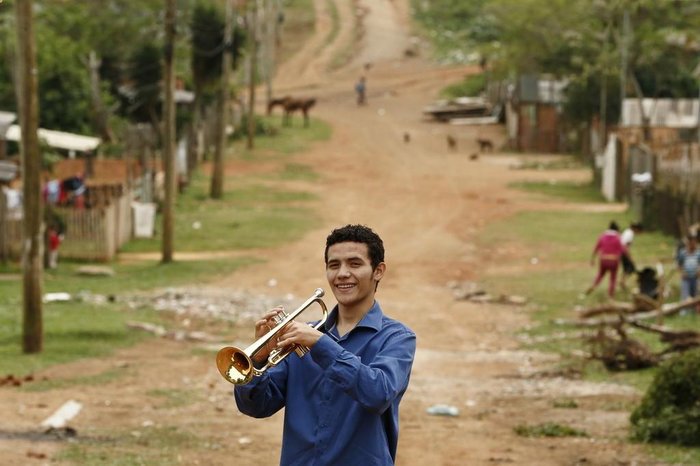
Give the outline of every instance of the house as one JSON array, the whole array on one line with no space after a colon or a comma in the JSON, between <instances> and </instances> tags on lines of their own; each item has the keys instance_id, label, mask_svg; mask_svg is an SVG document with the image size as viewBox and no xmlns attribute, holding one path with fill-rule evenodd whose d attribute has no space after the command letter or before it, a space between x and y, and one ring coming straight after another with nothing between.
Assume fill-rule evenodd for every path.
<instances>
[{"instance_id":1,"label":"house","mask_svg":"<svg viewBox=\"0 0 700 466\"><path fill-rule=\"evenodd\" d=\"M628 201L632 210L640 220L645 215L653 215L655 223L662 225L666 231L675 233L679 212L685 210L684 216L691 220L696 220L700 214L697 208L700 204L700 101L696 99L676 99L628 98L623 101L621 122L609 138L607 148L597 165L601 168L602 191L607 199ZM655 207L648 206L651 198Z\"/></svg>"}]
</instances>

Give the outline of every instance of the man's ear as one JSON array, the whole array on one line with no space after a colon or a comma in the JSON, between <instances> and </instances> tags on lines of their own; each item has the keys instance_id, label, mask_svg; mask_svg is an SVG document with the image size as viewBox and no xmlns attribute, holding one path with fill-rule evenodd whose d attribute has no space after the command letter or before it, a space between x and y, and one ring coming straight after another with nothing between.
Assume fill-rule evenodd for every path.
<instances>
[{"instance_id":1,"label":"man's ear","mask_svg":"<svg viewBox=\"0 0 700 466\"><path fill-rule=\"evenodd\" d=\"M373 277L377 282L380 281L384 274L386 270L386 265L384 262L380 262L374 270L373 275Z\"/></svg>"}]
</instances>

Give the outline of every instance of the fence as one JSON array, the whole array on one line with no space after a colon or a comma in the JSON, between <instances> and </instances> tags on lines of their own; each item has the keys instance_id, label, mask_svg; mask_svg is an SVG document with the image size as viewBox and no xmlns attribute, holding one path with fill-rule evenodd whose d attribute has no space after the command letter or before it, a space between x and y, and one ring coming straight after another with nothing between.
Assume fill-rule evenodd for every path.
<instances>
[{"instance_id":1,"label":"fence","mask_svg":"<svg viewBox=\"0 0 700 466\"><path fill-rule=\"evenodd\" d=\"M54 212L61 217L65 225L65 236L60 248L60 257L85 260L106 261L111 260L115 255L118 249L130 239L133 229L133 219L131 204L134 197L132 191L126 190L122 195L113 198L108 204L89 209L53 208ZM0 218L0 233L3 237L0 243L4 245L7 256L17 258L21 255L22 227L22 219Z\"/></svg>"},{"instance_id":2,"label":"fence","mask_svg":"<svg viewBox=\"0 0 700 466\"><path fill-rule=\"evenodd\" d=\"M655 152L655 160L656 164L653 187L648 194L648 205L645 217L648 222L660 228L667 233L675 235L683 234L689 225L700 222L700 148L698 144L681 142L660 147Z\"/></svg>"}]
</instances>

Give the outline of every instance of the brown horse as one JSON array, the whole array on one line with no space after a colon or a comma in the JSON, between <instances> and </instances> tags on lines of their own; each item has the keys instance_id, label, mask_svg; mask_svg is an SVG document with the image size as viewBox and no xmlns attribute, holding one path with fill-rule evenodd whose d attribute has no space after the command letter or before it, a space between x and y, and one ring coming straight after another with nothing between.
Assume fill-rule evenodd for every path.
<instances>
[{"instance_id":1,"label":"brown horse","mask_svg":"<svg viewBox=\"0 0 700 466\"><path fill-rule=\"evenodd\" d=\"M309 122L309 118L308 114L310 109L316 104L316 98L302 99L294 98L290 96L284 96L286 97L271 99L269 103L268 102L267 112L269 116L275 107L280 106L283 108L283 125L289 126L291 122L291 117L294 112L299 111L303 114L304 120L304 126L308 128Z\"/></svg>"},{"instance_id":2,"label":"brown horse","mask_svg":"<svg viewBox=\"0 0 700 466\"><path fill-rule=\"evenodd\" d=\"M279 106L284 108L285 103L292 99L292 97L290 96L284 96L286 97L271 99L269 102L267 106L267 115L271 115L272 112L275 107Z\"/></svg>"}]
</instances>

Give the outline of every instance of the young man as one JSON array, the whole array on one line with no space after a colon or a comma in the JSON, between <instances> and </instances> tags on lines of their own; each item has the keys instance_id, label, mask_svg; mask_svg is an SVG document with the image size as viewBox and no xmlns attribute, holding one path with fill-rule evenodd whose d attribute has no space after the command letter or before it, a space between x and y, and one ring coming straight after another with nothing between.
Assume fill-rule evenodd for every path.
<instances>
[{"instance_id":1,"label":"young man","mask_svg":"<svg viewBox=\"0 0 700 466\"><path fill-rule=\"evenodd\" d=\"M270 416L285 407L285 417L280 465L326 465L331 466L394 465L398 440L399 404L407 388L416 347L416 335L403 324L384 315L374 295L385 272L384 249L382 239L369 228L361 225L347 225L331 232L326 241L325 258L327 280L337 302L320 331L302 322L291 322L280 336L277 345L281 347L297 343L311 349L303 358L291 355L245 385L236 385L234 393L238 409L246 415L260 418ZM274 308L255 324L256 339L265 334L274 324L272 320L279 310ZM267 354L258 353L255 364L264 364Z\"/></svg>"}]
</instances>

